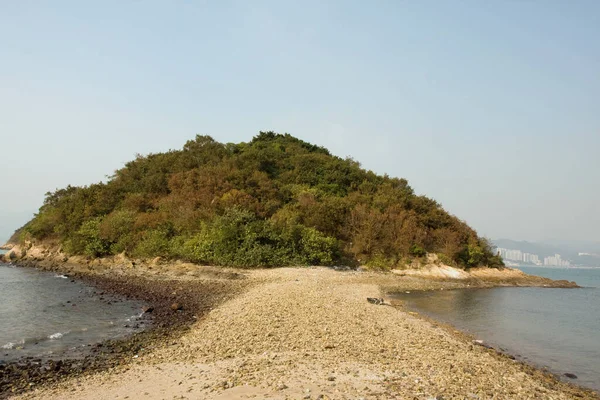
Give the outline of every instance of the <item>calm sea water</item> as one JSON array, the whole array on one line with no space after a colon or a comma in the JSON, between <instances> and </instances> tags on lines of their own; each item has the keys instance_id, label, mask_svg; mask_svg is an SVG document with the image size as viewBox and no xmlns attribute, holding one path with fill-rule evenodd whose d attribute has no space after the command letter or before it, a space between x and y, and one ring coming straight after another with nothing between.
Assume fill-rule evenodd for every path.
<instances>
[{"instance_id":1,"label":"calm sea water","mask_svg":"<svg viewBox=\"0 0 600 400\"><path fill-rule=\"evenodd\" d=\"M485 342L506 351L538 366L543 366L560 375L569 372L578 376L574 383L600 390L600 269L558 269L539 267L521 267L528 274L544 276L554 279L565 279L577 282L584 289L522 288L469 289L403 294L398 295L408 306L434 318L451 324L474 335Z\"/></svg>"},{"instance_id":2,"label":"calm sea water","mask_svg":"<svg viewBox=\"0 0 600 400\"><path fill-rule=\"evenodd\" d=\"M59 358L66 355L73 356L80 354L77 349L108 339L121 337L141 329L140 320L143 303L136 301L127 301L98 294L93 288L60 275L28 268L17 268L0 262L0 361L10 361L25 356Z\"/></svg>"}]
</instances>

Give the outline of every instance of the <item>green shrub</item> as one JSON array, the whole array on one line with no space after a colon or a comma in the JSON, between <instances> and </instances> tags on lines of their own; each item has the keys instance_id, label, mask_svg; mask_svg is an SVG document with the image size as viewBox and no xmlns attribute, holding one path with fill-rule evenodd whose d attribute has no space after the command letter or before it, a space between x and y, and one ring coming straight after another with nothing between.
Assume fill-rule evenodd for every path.
<instances>
[{"instance_id":1,"label":"green shrub","mask_svg":"<svg viewBox=\"0 0 600 400\"><path fill-rule=\"evenodd\" d=\"M377 254L366 262L366 266L371 269L383 271L387 271L395 267L397 263L396 259L386 257L382 254Z\"/></svg>"},{"instance_id":2,"label":"green shrub","mask_svg":"<svg viewBox=\"0 0 600 400\"><path fill-rule=\"evenodd\" d=\"M159 256L166 257L170 255L171 245L171 236L169 230L165 228L158 228L160 229L149 230L144 233L142 238L133 251L133 255L137 257L147 258Z\"/></svg>"},{"instance_id":3,"label":"green shrub","mask_svg":"<svg viewBox=\"0 0 600 400\"><path fill-rule=\"evenodd\" d=\"M427 251L423 248L420 246L416 244L413 244L410 248L410 254L415 257L424 257L427 253Z\"/></svg>"},{"instance_id":4,"label":"green shrub","mask_svg":"<svg viewBox=\"0 0 600 400\"><path fill-rule=\"evenodd\" d=\"M477 244L469 244L467 247L467 253L468 257L467 264L470 267L475 267L481 265L485 255L481 247Z\"/></svg>"},{"instance_id":5,"label":"green shrub","mask_svg":"<svg viewBox=\"0 0 600 400\"><path fill-rule=\"evenodd\" d=\"M301 256L308 264L317 265L330 265L335 261L338 256L338 247L337 240L334 238L326 236L314 228L303 228L300 242L302 250Z\"/></svg>"},{"instance_id":6,"label":"green shrub","mask_svg":"<svg viewBox=\"0 0 600 400\"><path fill-rule=\"evenodd\" d=\"M445 254L441 253L437 253L438 259L442 264L450 266L454 265L454 261L448 256Z\"/></svg>"},{"instance_id":7,"label":"green shrub","mask_svg":"<svg viewBox=\"0 0 600 400\"><path fill-rule=\"evenodd\" d=\"M110 243L100 237L100 225L102 221L102 217L98 217L84 222L73 237L66 247L68 252L76 254L82 254L91 257L100 257L109 254L110 250Z\"/></svg>"}]
</instances>

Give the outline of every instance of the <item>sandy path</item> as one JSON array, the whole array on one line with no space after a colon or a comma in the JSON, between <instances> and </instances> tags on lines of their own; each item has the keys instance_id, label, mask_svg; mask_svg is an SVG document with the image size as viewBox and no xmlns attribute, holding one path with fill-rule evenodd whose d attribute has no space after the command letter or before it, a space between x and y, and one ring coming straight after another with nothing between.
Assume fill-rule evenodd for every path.
<instances>
[{"instance_id":1,"label":"sandy path","mask_svg":"<svg viewBox=\"0 0 600 400\"><path fill-rule=\"evenodd\" d=\"M212 311L187 334L168 346L134 359L130 366L66 382L55 388L32 392L21 398L85 399L263 399L379 399L432 399L468 398L473 399L535 399L539 398L570 399L575 392L567 386L530 376L521 365L472 344L444 329L390 306L379 306L368 303L365 298L380 296L379 286L363 274L354 272L337 272L324 268L296 269L256 270L247 274L257 283L246 292Z\"/></svg>"}]
</instances>

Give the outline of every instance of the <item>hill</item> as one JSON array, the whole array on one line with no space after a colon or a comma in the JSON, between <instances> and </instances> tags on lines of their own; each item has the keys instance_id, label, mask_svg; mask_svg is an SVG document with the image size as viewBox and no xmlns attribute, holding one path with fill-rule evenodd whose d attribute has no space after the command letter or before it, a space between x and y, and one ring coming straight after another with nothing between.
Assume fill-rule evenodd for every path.
<instances>
[{"instance_id":1,"label":"hill","mask_svg":"<svg viewBox=\"0 0 600 400\"><path fill-rule=\"evenodd\" d=\"M44 202L35 217L14 234L12 242L41 242L60 245L65 253L99 257L121 253L140 258L161 257L185 260L205 264L249 267L256 266L363 264L379 267L403 265L428 253L438 253L444 262L466 268L483 265L497 267L503 262L493 255L490 244L465 223L447 212L434 200L415 194L405 179L382 176L361 168L358 162L333 156L327 149L303 141L289 135L263 131L247 143L220 143L207 136L198 136L184 145L183 149L137 157L105 182L82 187L69 186L47 194Z\"/></svg>"}]
</instances>

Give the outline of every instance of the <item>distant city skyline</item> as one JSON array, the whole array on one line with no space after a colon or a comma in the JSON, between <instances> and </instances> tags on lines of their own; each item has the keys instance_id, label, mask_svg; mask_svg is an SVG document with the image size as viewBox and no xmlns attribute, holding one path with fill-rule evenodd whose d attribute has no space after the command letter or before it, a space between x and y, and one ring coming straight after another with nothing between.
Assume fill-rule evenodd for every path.
<instances>
[{"instance_id":1,"label":"distant city skyline","mask_svg":"<svg viewBox=\"0 0 600 400\"><path fill-rule=\"evenodd\" d=\"M541 261L539 255L525 252L515 249L509 249L497 247L496 250L497 252L504 260L521 262L528 263L540 266L554 266L567 267L571 266L571 262L568 260L564 260L560 254L556 254L553 256L545 257Z\"/></svg>"},{"instance_id":2,"label":"distant city skyline","mask_svg":"<svg viewBox=\"0 0 600 400\"><path fill-rule=\"evenodd\" d=\"M537 241L554 238L600 242L600 145L600 39L600 2L582 0L575 5L567 2L382 2L375 4L353 1L259 2L85 2L62 0L55 2L1 2L0 7L0 34L4 39L0 73L0 138L3 148L0 164L5 179L0 187L0 242L32 217L43 202L45 192L70 185L86 185L103 180L138 154L176 150L197 134L207 134L222 142L248 141L261 130L285 132L324 147L340 157L350 156L375 173L405 178L417 193L433 198L485 237Z\"/></svg>"}]
</instances>

